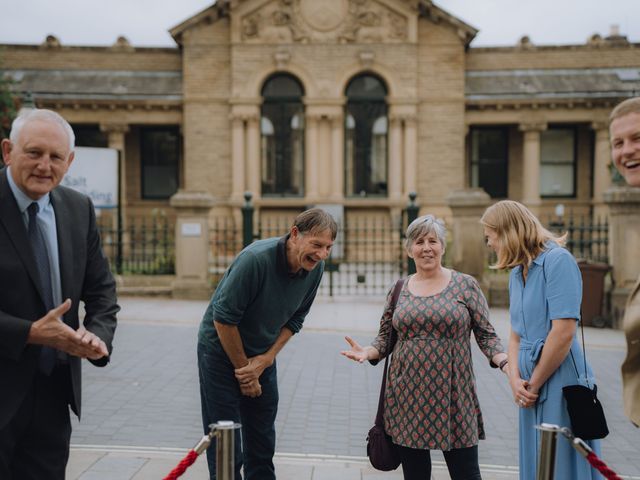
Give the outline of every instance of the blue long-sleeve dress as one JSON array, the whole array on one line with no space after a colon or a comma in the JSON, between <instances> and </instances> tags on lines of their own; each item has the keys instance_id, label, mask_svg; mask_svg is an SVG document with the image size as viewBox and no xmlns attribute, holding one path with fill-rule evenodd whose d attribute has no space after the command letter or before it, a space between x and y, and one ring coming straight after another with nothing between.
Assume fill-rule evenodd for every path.
<instances>
[{"instance_id":1,"label":"blue long-sleeve dress","mask_svg":"<svg viewBox=\"0 0 640 480\"><path fill-rule=\"evenodd\" d=\"M520 346L518 364L521 378L528 380L537 364L554 319L579 319L582 294L582 283L580 271L571 253L552 242L530 265L525 284L522 274L522 267L518 266L511 271L509 283L510 303L510 315L512 331L520 337ZM587 378L585 378L585 365L580 343L574 334L571 352L541 388L534 408L519 408L519 458L521 480L535 480L540 443L540 432L534 427L544 422L570 428L570 422L562 390L562 386L587 382L592 388L595 380L591 368L587 363ZM566 480L593 480L601 478L564 438L558 438L555 478ZM589 446L599 453L599 441L588 441Z\"/></svg>"}]
</instances>

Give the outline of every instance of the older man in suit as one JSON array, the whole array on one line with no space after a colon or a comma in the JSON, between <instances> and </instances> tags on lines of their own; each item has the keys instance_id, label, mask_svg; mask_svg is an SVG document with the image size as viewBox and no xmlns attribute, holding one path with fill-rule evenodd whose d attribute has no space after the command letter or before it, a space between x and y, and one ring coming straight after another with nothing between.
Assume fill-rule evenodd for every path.
<instances>
[{"instance_id":1,"label":"older man in suit","mask_svg":"<svg viewBox=\"0 0 640 480\"><path fill-rule=\"evenodd\" d=\"M101 249L93 206L89 198L59 185L73 160L74 134L69 124L54 111L33 109L21 112L13 123L10 138L2 140L2 153L6 167L0 171L0 478L13 480L64 479L71 432L69 406L80 417L81 395L81 359L85 358L100 367L108 363L119 308L116 302L115 283ZM79 322L78 305L80 300L84 301L86 314L82 326Z\"/></svg>"}]
</instances>

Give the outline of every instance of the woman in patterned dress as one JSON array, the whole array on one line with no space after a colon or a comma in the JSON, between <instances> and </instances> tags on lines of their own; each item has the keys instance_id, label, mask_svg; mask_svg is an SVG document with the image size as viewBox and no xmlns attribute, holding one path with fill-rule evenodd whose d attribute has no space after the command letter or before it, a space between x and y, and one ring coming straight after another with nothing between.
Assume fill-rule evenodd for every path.
<instances>
[{"instance_id":1,"label":"woman in patterned dress","mask_svg":"<svg viewBox=\"0 0 640 480\"><path fill-rule=\"evenodd\" d=\"M519 407L519 458L521 480L535 480L541 435L535 426L545 422L570 428L570 422L562 390L563 386L577 383L595 385L590 366L584 364L582 349L576 337L576 326L579 318L582 295L582 281L580 271L571 253L563 248L565 237L556 237L542 226L538 219L523 205L514 201L506 200L497 203L487 209L481 220L488 245L496 251L498 260L494 268L510 268L509 289L511 330L508 347L510 384L514 400ZM560 439L557 443L555 477L564 480L592 480L600 477L567 441ZM589 445L598 453L600 441L588 441Z\"/></svg>"},{"instance_id":2,"label":"woman in patterned dress","mask_svg":"<svg viewBox=\"0 0 640 480\"><path fill-rule=\"evenodd\" d=\"M494 367L499 365L506 373L506 355L488 317L489 313L487 303L475 278L443 267L441 263L445 248L446 231L442 222L427 214L415 220L408 226L405 246L409 256L416 262L416 273L405 280L395 310L391 308L392 288L388 293L378 335L370 346L361 346L350 337L345 337L351 348L341 353L348 358L360 362L369 361L374 364L388 354L387 341L393 327L397 331L398 339L394 346L385 395L384 418L385 429L397 447L405 480L431 479L430 449L442 450L452 479L480 479L477 444L479 439L484 439L484 428L476 391L472 362L470 335L472 331L480 348Z\"/></svg>"}]
</instances>

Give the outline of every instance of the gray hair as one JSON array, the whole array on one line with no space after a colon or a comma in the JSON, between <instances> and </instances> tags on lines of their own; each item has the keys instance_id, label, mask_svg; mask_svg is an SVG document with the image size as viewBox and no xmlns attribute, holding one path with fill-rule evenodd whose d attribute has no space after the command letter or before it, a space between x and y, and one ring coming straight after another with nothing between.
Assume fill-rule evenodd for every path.
<instances>
[{"instance_id":1,"label":"gray hair","mask_svg":"<svg viewBox=\"0 0 640 480\"><path fill-rule=\"evenodd\" d=\"M330 214L319 208L313 208L300 213L294 220L293 224L303 236L308 233L314 234L329 230L331 234L332 240L336 239L338 227L336 222Z\"/></svg>"},{"instance_id":2,"label":"gray hair","mask_svg":"<svg viewBox=\"0 0 640 480\"><path fill-rule=\"evenodd\" d=\"M74 150L75 144L75 135L71 126L62 116L52 110L42 109L22 109L14 120L12 124L10 135L10 139L13 144L17 143L19 135L23 127L28 123L32 121L44 121L54 123L60 125L65 131L69 140L70 153Z\"/></svg>"},{"instance_id":3,"label":"gray hair","mask_svg":"<svg viewBox=\"0 0 640 480\"><path fill-rule=\"evenodd\" d=\"M437 218L432 215L425 215L417 218L407 227L406 234L405 247L408 251L414 242L423 236L431 233L435 234L443 248L446 246L446 236L447 232L443 220Z\"/></svg>"}]
</instances>

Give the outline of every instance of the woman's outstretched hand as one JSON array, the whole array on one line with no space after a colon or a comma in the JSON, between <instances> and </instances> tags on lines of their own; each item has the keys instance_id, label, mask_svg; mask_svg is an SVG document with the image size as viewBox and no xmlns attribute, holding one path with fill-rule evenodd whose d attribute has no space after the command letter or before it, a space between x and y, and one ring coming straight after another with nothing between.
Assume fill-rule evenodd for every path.
<instances>
[{"instance_id":1,"label":"woman's outstretched hand","mask_svg":"<svg viewBox=\"0 0 640 480\"><path fill-rule=\"evenodd\" d=\"M350 350L344 350L339 353L344 356L352 360L362 363L365 361L370 359L370 351L373 347L363 347L350 337L345 335L345 339L350 346Z\"/></svg>"}]
</instances>

